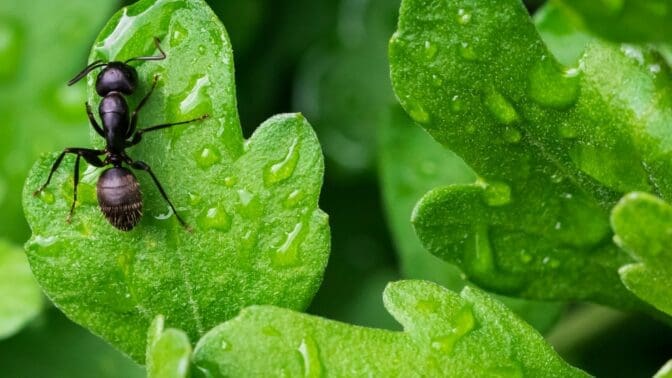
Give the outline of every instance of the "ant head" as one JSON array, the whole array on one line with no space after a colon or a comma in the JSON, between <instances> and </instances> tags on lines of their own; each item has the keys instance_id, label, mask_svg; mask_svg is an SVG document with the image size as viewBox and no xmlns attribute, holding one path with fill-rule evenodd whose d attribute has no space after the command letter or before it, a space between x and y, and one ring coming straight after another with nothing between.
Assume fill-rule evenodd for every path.
<instances>
[{"instance_id":1,"label":"ant head","mask_svg":"<svg viewBox=\"0 0 672 378\"><path fill-rule=\"evenodd\" d=\"M96 81L96 91L101 97L113 91L120 92L127 96L131 94L136 90L138 79L136 70L131 66L122 62L109 62L98 75Z\"/></svg>"}]
</instances>

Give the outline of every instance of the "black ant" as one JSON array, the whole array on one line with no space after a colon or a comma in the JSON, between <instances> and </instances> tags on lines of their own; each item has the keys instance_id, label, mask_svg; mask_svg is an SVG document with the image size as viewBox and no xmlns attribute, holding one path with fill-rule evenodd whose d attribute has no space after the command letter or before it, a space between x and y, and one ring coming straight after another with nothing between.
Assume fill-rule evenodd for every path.
<instances>
[{"instance_id":1,"label":"black ant","mask_svg":"<svg viewBox=\"0 0 672 378\"><path fill-rule=\"evenodd\" d=\"M125 149L138 144L141 140L144 133L193 122L209 118L208 114L190 120L172 123L167 123L136 130L138 114L156 87L159 75L154 77L151 89L141 100L130 116L128 105L124 96L132 95L137 87L138 77L136 69L128 64L133 61L147 61L162 60L167 57L160 45L159 39L155 37L154 41L160 55L131 58L123 62L117 61L105 63L101 60L93 62L67 83L73 85L95 69L103 67L96 80L96 91L102 98L99 107L99 114L103 127L99 126L88 102L84 104L93 130L107 141L104 150L81 148L66 148L56 159L45 184L33 193L37 195L47 187L54 173L58 168L66 154L76 154L74 169L74 197L67 220L71 221L77 199L77 189L79 181L79 166L81 157L91 165L97 167L113 166L101 174L97 183L97 197L100 209L108 221L115 227L123 231L131 230L141 220L143 203L138 181L132 172L122 166L123 163L134 169L146 171L151 177L162 196L169 205L181 225L190 231L190 228L179 215L150 166L143 162L134 160L127 155ZM105 155L105 159L101 160L100 155Z\"/></svg>"}]
</instances>

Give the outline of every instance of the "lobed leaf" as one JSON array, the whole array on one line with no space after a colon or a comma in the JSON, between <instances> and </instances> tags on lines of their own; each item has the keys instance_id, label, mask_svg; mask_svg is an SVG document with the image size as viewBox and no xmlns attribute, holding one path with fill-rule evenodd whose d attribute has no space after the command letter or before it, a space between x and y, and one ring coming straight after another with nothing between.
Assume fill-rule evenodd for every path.
<instances>
[{"instance_id":1,"label":"lobed leaf","mask_svg":"<svg viewBox=\"0 0 672 378\"><path fill-rule=\"evenodd\" d=\"M141 144L127 151L131 157L150 164L180 213L195 231L188 233L174 218L154 185L144 172L137 173L144 196L145 215L139 226L125 234L108 225L97 207L94 187L101 170L89 168L84 171L72 225L65 222L72 197L72 158L66 158L47 191L37 198L30 194L45 181L55 154L41 158L31 172L24 187L24 206L33 234L26 247L33 272L51 300L70 317L141 363L144 359L146 331L156 314L164 314L167 326L184 330L194 341L218 323L234 316L241 308L253 304L269 304L296 309L306 308L320 284L329 253L329 230L326 216L317 206L323 171L323 159L318 142L308 122L299 114L278 115L263 123L247 142L242 137L236 107L232 51L224 28L203 0L143 0L118 12L100 34L89 59L120 60L156 54L153 37L160 38L168 59L146 62L137 66L141 85L130 99L132 109L148 90L152 77L159 75L159 85L141 113L139 127L193 118L208 113L208 120L145 135ZM99 100L93 89L95 74L88 77L90 103L97 104ZM93 145L102 146L103 141L93 133Z\"/></svg>"},{"instance_id":2,"label":"lobed leaf","mask_svg":"<svg viewBox=\"0 0 672 378\"><path fill-rule=\"evenodd\" d=\"M611 217L611 223L616 235L614 241L630 255L634 262L623 266L619 269L620 277L626 287L636 295L665 313L672 315L672 206L660 199L647 193L636 192L625 195L614 208Z\"/></svg>"},{"instance_id":3,"label":"lobed leaf","mask_svg":"<svg viewBox=\"0 0 672 378\"><path fill-rule=\"evenodd\" d=\"M476 177L472 170L456 155L434 140L423 130L414 125L399 105L390 108L379 128L379 163L382 188L385 201L388 219L399 257L404 277L428 280L438 283L452 290L459 290L467 283L462 273L455 265L446 262L429 253L423 246L409 221L415 204L427 191L439 186L454 183L467 183L475 181ZM556 303L546 303L499 296L496 298L504 303L513 311L541 332L548 330L558 318L563 306Z\"/></svg>"},{"instance_id":4,"label":"lobed leaf","mask_svg":"<svg viewBox=\"0 0 672 378\"><path fill-rule=\"evenodd\" d=\"M445 376L449 377L478 376L587 376L583 372L566 364L538 334L499 303L477 289L467 287L459 295L430 282L422 281L401 281L387 285L384 295L385 308L405 327L403 332L354 326L270 306L255 306L243 310L239 316L213 329L196 346L193 361L204 374L211 377L236 376L421 376ZM264 359L259 359L259 353L263 353Z\"/></svg>"},{"instance_id":5,"label":"lobed leaf","mask_svg":"<svg viewBox=\"0 0 672 378\"><path fill-rule=\"evenodd\" d=\"M398 28L389 45L394 88L404 109L441 143L455 151L480 176L475 184L453 185L432 190L417 204L413 222L422 242L435 255L459 265L472 281L491 290L527 298L588 300L629 308L645 306L621 285L616 269L630 261L611 241L608 213L623 192L635 190L653 191L665 198L670 198L670 146L667 129L672 118L669 68L655 52L630 46L619 47L599 42L590 43L577 68L562 67L547 49L519 0L506 0L498 3L476 0L445 1L432 0L404 0Z\"/></svg>"},{"instance_id":6,"label":"lobed leaf","mask_svg":"<svg viewBox=\"0 0 672 378\"><path fill-rule=\"evenodd\" d=\"M0 238L0 339L10 337L21 329L42 311L43 299L40 288L33 277L25 255L21 249Z\"/></svg>"}]
</instances>

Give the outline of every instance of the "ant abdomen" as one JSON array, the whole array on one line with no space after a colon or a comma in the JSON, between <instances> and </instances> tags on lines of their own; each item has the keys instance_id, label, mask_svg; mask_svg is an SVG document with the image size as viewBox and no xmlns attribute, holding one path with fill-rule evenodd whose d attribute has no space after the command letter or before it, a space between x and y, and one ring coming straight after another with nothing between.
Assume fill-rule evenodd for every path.
<instances>
[{"instance_id":1,"label":"ant abdomen","mask_svg":"<svg viewBox=\"0 0 672 378\"><path fill-rule=\"evenodd\" d=\"M126 231L130 230L139 223L142 216L142 196L139 183L134 175L128 170L122 167L114 167L104 171L99 178L97 185L97 196L99 205L102 212L106 218L112 225L121 230Z\"/></svg>"}]
</instances>

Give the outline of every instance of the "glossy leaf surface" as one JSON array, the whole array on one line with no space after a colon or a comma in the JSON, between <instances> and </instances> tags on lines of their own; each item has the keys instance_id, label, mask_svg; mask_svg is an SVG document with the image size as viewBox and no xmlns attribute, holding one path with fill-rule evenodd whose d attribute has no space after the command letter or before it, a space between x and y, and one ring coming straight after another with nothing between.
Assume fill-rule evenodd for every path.
<instances>
[{"instance_id":1,"label":"glossy leaf surface","mask_svg":"<svg viewBox=\"0 0 672 378\"><path fill-rule=\"evenodd\" d=\"M456 377L481 376L586 376L583 372L568 365L562 361L542 337L498 302L479 290L467 287L458 295L435 284L424 281L400 281L388 285L384 295L385 308L404 326L404 332L398 332L353 326L270 306L256 306L243 310L238 317L215 328L198 343L194 353L194 362L205 375L213 377L234 376L415 376L419 375Z\"/></svg>"},{"instance_id":2,"label":"glossy leaf surface","mask_svg":"<svg viewBox=\"0 0 672 378\"><path fill-rule=\"evenodd\" d=\"M185 378L189 375L190 360L192 349L189 339L185 332L174 328L164 329L165 319L162 315L158 315L149 327L146 358L148 378Z\"/></svg>"},{"instance_id":3,"label":"glossy leaf surface","mask_svg":"<svg viewBox=\"0 0 672 378\"><path fill-rule=\"evenodd\" d=\"M210 114L209 120L146 134L141 144L127 151L132 158L149 163L193 233L181 227L145 172L136 172L143 192L145 213L141 224L126 234L108 225L97 206L95 185L101 170L88 168L83 172L78 201L71 225L65 222L72 197L72 157L66 158L48 189L37 198L30 195L46 178L56 153L37 161L24 187L24 206L33 234L26 247L34 273L52 301L71 318L93 331L138 361L144 360L146 330L156 314L165 314L167 327L183 329L193 340L250 304L268 304L304 310L319 286L330 249L327 216L317 208L324 161L316 138L308 122L299 114L276 115L261 125L248 141L243 140L237 114L231 46L223 26L203 1L165 0L144 0L120 11L102 31L92 51L91 59L118 60L157 54L152 38L159 37L168 57L162 61L150 61L137 65L141 85L130 99L132 109L148 90L153 76L158 75L160 84L140 114L139 128ZM89 75L89 101L97 105L99 98L93 90L95 75ZM94 145L102 146L102 140L92 132Z\"/></svg>"},{"instance_id":4,"label":"glossy leaf surface","mask_svg":"<svg viewBox=\"0 0 672 378\"><path fill-rule=\"evenodd\" d=\"M670 165L667 127L672 119L669 69L655 52L630 46L621 48L596 42L589 45L578 68L561 67L544 44L519 0L493 2L474 0L447 2L428 0L404 0L398 30L389 44L394 89L406 111L436 139L462 157L480 177L475 184L449 186L433 190L422 199L414 215L415 228L426 248L441 258L458 264L474 283L499 292L531 298L591 300L627 308L643 306L623 287L615 270L629 261L610 240L609 211L623 192L634 190L652 191L670 197Z\"/></svg>"}]
</instances>

